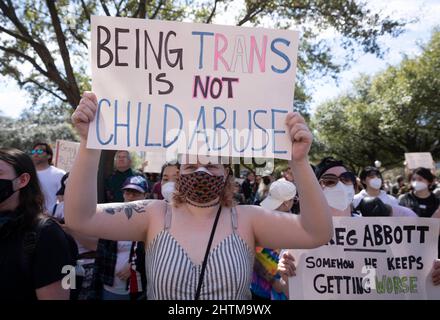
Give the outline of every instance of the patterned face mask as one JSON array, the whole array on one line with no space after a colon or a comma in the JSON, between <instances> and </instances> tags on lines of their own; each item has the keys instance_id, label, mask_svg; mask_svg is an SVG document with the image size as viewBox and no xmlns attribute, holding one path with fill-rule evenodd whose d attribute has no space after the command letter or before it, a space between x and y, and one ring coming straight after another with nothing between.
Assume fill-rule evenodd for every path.
<instances>
[{"instance_id":1,"label":"patterned face mask","mask_svg":"<svg viewBox=\"0 0 440 320\"><path fill-rule=\"evenodd\" d=\"M210 202L214 200L219 197L224 188L225 182L224 176L216 176L212 175L205 171L196 171L189 174L180 174L178 181L178 190L188 199L193 202L202 204Z\"/></svg>"}]
</instances>

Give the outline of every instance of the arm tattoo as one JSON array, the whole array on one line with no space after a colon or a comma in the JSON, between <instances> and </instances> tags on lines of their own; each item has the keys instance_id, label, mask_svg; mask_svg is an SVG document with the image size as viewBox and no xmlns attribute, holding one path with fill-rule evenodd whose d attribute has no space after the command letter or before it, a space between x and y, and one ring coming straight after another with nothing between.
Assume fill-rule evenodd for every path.
<instances>
[{"instance_id":1,"label":"arm tattoo","mask_svg":"<svg viewBox=\"0 0 440 320\"><path fill-rule=\"evenodd\" d=\"M135 213L145 213L145 206L147 202L146 201L142 201L140 202L132 203L116 204L113 206L105 208L105 212L109 214L113 215L120 212L124 212L127 217L127 219L130 219L133 215Z\"/></svg>"}]
</instances>

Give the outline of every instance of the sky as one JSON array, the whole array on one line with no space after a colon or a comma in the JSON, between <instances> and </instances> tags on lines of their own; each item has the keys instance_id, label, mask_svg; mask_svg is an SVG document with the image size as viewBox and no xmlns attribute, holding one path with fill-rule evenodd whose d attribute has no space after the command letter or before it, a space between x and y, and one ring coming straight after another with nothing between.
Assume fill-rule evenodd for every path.
<instances>
[{"instance_id":1,"label":"sky","mask_svg":"<svg viewBox=\"0 0 440 320\"><path fill-rule=\"evenodd\" d=\"M330 78L324 78L313 81L313 88L309 90L313 99L310 106L312 113L317 106L325 101L336 97L349 90L352 81L362 73L371 75L380 72L390 65L396 65L402 60L403 54L413 57L421 53L419 44L428 42L430 38L433 28L440 25L440 0L367 0L367 5L374 12L379 10L395 19L418 19L417 23L408 24L405 28L406 32L397 38L385 37L381 38L382 47L388 51L384 58L380 59L370 54L359 54L356 62L352 64L350 68L341 73L337 82ZM25 91L19 89L17 85L12 80L0 75L0 114L16 118L20 115L23 109L30 106L30 100ZM235 12L229 8L228 15L215 17L214 23L227 24L232 24L230 12ZM329 29L320 36L325 39L335 39L336 33Z\"/></svg>"}]
</instances>

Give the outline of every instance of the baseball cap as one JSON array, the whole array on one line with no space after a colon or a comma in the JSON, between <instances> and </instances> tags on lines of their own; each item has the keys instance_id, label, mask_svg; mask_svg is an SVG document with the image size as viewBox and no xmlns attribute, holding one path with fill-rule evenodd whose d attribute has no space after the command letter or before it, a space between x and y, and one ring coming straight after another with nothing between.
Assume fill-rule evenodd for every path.
<instances>
[{"instance_id":1,"label":"baseball cap","mask_svg":"<svg viewBox=\"0 0 440 320\"><path fill-rule=\"evenodd\" d=\"M149 190L147 182L145 178L141 176L131 176L126 179L123 184L122 190L127 189L133 189L138 191L144 193L148 192Z\"/></svg>"},{"instance_id":2,"label":"baseball cap","mask_svg":"<svg viewBox=\"0 0 440 320\"><path fill-rule=\"evenodd\" d=\"M269 210L275 210L280 207L283 202L290 200L294 198L296 194L296 187L292 182L284 180L278 180L271 183L269 190L269 195L262 201L260 205L265 208Z\"/></svg>"}]
</instances>

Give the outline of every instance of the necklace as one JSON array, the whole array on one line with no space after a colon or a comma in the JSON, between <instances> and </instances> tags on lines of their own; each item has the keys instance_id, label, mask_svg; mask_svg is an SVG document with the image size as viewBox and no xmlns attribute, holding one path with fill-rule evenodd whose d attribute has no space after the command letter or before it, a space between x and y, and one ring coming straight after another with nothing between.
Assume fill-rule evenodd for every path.
<instances>
[{"instance_id":1,"label":"necklace","mask_svg":"<svg viewBox=\"0 0 440 320\"><path fill-rule=\"evenodd\" d=\"M189 204L196 207L203 208L207 208L217 206L220 202L220 200L212 204L207 205L203 205L195 204L187 200L186 200L188 204Z\"/></svg>"}]
</instances>

